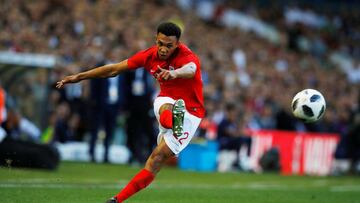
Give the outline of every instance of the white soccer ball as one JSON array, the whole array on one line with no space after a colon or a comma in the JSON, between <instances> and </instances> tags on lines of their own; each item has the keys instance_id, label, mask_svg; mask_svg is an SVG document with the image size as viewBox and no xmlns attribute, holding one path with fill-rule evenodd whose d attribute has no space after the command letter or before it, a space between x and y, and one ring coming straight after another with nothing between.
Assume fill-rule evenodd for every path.
<instances>
[{"instance_id":1,"label":"white soccer ball","mask_svg":"<svg viewBox=\"0 0 360 203\"><path fill-rule=\"evenodd\" d=\"M293 99L292 102L292 107L293 115L297 118L301 119L303 121L308 123L317 121L323 116L326 109L326 104L325 100L323 96L319 91L312 89L304 89L296 94Z\"/></svg>"}]
</instances>

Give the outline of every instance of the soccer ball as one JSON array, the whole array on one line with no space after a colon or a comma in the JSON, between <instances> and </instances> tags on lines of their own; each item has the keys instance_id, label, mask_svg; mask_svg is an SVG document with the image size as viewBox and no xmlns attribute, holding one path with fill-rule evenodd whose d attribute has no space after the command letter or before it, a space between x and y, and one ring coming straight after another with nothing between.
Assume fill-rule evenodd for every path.
<instances>
[{"instance_id":1,"label":"soccer ball","mask_svg":"<svg viewBox=\"0 0 360 203\"><path fill-rule=\"evenodd\" d=\"M304 89L296 94L293 99L292 102L292 109L293 115L297 118L298 118L307 123L318 121L324 114L326 108L326 104L325 100L323 96L319 91L312 89Z\"/></svg>"}]
</instances>

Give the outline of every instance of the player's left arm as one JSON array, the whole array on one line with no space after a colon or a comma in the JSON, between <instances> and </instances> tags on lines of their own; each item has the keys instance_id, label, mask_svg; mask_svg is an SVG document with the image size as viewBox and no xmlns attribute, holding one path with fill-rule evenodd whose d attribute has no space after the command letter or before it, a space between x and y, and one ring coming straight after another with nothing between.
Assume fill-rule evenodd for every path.
<instances>
[{"instance_id":1,"label":"player's left arm","mask_svg":"<svg viewBox=\"0 0 360 203\"><path fill-rule=\"evenodd\" d=\"M160 80L170 80L178 78L193 78L195 75L197 67L198 68L196 64L194 62L190 62L186 64L182 66L182 67L175 70L166 70L159 67L158 67L160 70L159 74L157 75L157 79Z\"/></svg>"}]
</instances>

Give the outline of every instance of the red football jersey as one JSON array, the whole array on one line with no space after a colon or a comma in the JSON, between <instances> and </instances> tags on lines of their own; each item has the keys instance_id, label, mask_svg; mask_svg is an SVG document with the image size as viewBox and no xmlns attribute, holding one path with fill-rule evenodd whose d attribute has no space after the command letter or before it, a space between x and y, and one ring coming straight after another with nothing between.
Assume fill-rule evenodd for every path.
<instances>
[{"instance_id":1,"label":"red football jersey","mask_svg":"<svg viewBox=\"0 0 360 203\"><path fill-rule=\"evenodd\" d=\"M144 67L150 74L154 75L159 66L164 69L170 70L174 70L182 67L182 66L191 62L195 63L197 67L195 75L193 78L185 79L187 78L177 78L172 80L164 81L159 81L160 87L160 92L158 96L164 96L172 98L175 100L182 98L185 102L187 111L194 115L198 117L203 118L205 114L205 110L203 100L202 83L200 66L200 62L197 56L185 45L180 43L178 47L170 57L166 60L161 60L158 58L157 51L158 49L156 45L148 49L140 51L128 59L128 68L133 69Z\"/></svg>"}]
</instances>

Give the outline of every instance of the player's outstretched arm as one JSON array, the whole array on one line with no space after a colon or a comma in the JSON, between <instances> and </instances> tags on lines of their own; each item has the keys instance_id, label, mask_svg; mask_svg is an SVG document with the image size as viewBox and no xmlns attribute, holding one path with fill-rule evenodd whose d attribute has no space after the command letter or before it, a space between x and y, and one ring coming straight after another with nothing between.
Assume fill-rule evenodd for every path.
<instances>
[{"instance_id":1,"label":"player's outstretched arm","mask_svg":"<svg viewBox=\"0 0 360 203\"><path fill-rule=\"evenodd\" d=\"M57 82L56 87L58 88L62 88L65 84L72 83L76 83L82 80L84 80L94 78L102 78L113 77L128 69L127 59L118 63L114 64L110 64L102 66L92 69L88 71L82 72L72 75L67 76L61 80Z\"/></svg>"}]
</instances>

